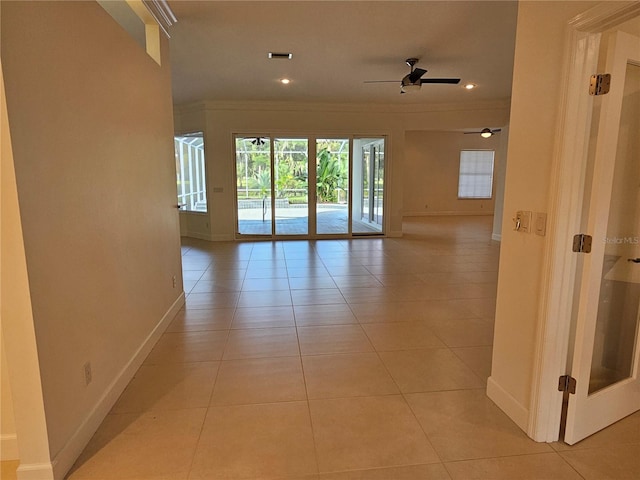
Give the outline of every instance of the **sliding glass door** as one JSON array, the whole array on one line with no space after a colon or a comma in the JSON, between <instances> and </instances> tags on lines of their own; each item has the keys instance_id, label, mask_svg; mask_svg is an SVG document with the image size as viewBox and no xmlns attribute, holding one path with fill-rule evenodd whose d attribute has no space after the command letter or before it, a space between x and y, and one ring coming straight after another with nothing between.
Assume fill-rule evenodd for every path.
<instances>
[{"instance_id":1,"label":"sliding glass door","mask_svg":"<svg viewBox=\"0 0 640 480\"><path fill-rule=\"evenodd\" d=\"M275 235L309 235L309 205L308 182L308 168L309 162L308 145L308 139L282 138L276 138L273 142L275 179L274 183L275 213Z\"/></svg>"},{"instance_id":2,"label":"sliding glass door","mask_svg":"<svg viewBox=\"0 0 640 480\"><path fill-rule=\"evenodd\" d=\"M271 236L273 232L271 146L270 138L260 137L236 137L236 184L237 206L237 223L238 233L244 235L266 235Z\"/></svg>"},{"instance_id":3,"label":"sliding glass door","mask_svg":"<svg viewBox=\"0 0 640 480\"><path fill-rule=\"evenodd\" d=\"M353 185L353 198L352 233L357 234L383 233L384 185L384 138L359 138L354 140Z\"/></svg>"},{"instance_id":4,"label":"sliding glass door","mask_svg":"<svg viewBox=\"0 0 640 480\"><path fill-rule=\"evenodd\" d=\"M316 233L321 234L349 234L349 176L350 140L346 138L340 139L316 139Z\"/></svg>"},{"instance_id":5,"label":"sliding glass door","mask_svg":"<svg viewBox=\"0 0 640 480\"><path fill-rule=\"evenodd\" d=\"M236 163L237 232L239 236L298 237L322 238L331 236L346 237L353 235L379 235L383 232L384 174L384 138L323 137L267 136L236 136Z\"/></svg>"}]
</instances>

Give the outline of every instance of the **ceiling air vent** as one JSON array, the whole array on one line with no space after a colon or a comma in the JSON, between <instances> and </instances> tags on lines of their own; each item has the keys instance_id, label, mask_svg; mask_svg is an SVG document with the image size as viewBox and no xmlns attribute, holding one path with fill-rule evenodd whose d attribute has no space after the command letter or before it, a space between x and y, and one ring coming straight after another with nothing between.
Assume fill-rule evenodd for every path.
<instances>
[{"instance_id":1,"label":"ceiling air vent","mask_svg":"<svg viewBox=\"0 0 640 480\"><path fill-rule=\"evenodd\" d=\"M268 54L268 58L273 59L291 59L292 57L292 53L281 53L269 52Z\"/></svg>"}]
</instances>

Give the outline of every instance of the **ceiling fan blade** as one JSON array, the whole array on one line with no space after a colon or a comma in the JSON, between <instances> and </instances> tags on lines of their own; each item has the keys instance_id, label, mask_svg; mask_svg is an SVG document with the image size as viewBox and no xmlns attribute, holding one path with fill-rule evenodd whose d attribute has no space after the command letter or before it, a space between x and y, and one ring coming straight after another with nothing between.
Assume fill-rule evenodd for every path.
<instances>
[{"instance_id":1,"label":"ceiling fan blade","mask_svg":"<svg viewBox=\"0 0 640 480\"><path fill-rule=\"evenodd\" d=\"M415 83L428 71L420 68L415 68L408 76L410 83Z\"/></svg>"},{"instance_id":2,"label":"ceiling fan blade","mask_svg":"<svg viewBox=\"0 0 640 480\"><path fill-rule=\"evenodd\" d=\"M422 84L428 83L433 84L457 84L461 83L459 78L430 78L428 79L421 79L420 82Z\"/></svg>"},{"instance_id":3,"label":"ceiling fan blade","mask_svg":"<svg viewBox=\"0 0 640 480\"><path fill-rule=\"evenodd\" d=\"M492 131L491 129L492 133L496 133L501 131L501 129L492 129Z\"/></svg>"}]
</instances>

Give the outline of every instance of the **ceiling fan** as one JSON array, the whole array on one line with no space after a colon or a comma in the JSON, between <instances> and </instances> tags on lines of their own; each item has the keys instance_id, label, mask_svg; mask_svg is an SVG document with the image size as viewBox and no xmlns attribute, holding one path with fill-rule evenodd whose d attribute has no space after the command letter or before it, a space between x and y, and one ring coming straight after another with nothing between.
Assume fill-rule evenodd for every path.
<instances>
[{"instance_id":1,"label":"ceiling fan","mask_svg":"<svg viewBox=\"0 0 640 480\"><path fill-rule=\"evenodd\" d=\"M488 138L497 133L501 131L501 129L496 129L484 128L480 131L474 132L464 132L464 134L479 134L484 138Z\"/></svg>"},{"instance_id":2,"label":"ceiling fan","mask_svg":"<svg viewBox=\"0 0 640 480\"><path fill-rule=\"evenodd\" d=\"M401 79L401 89L400 93L411 93L420 90L422 84L458 84L461 80L458 78L429 78L425 79L421 78L428 71L420 68L414 68L419 59L416 58L409 58L404 61L411 69L410 73ZM380 80L378 81L366 81L363 83L396 83L398 80Z\"/></svg>"}]
</instances>

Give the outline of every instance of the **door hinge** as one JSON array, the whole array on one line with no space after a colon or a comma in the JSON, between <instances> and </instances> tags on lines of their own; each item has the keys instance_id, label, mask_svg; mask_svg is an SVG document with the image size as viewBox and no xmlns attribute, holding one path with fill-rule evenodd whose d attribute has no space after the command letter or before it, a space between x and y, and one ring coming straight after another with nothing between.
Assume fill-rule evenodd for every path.
<instances>
[{"instance_id":1,"label":"door hinge","mask_svg":"<svg viewBox=\"0 0 640 480\"><path fill-rule=\"evenodd\" d=\"M576 394L576 380L569 375L564 375L559 377L558 386L558 391L565 392L572 394Z\"/></svg>"},{"instance_id":2,"label":"door hinge","mask_svg":"<svg viewBox=\"0 0 640 480\"><path fill-rule=\"evenodd\" d=\"M585 234L578 234L573 237L573 242L572 251L578 253L590 253L592 245L592 236Z\"/></svg>"},{"instance_id":3,"label":"door hinge","mask_svg":"<svg viewBox=\"0 0 640 480\"><path fill-rule=\"evenodd\" d=\"M609 74L596 74L591 76L590 81L589 94L593 96L604 95L608 93L610 89L611 75Z\"/></svg>"}]
</instances>

